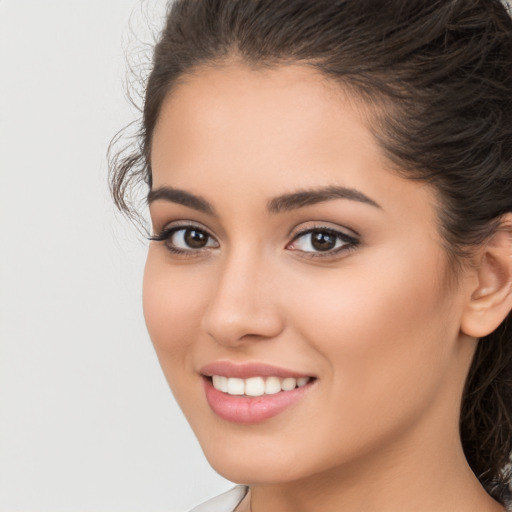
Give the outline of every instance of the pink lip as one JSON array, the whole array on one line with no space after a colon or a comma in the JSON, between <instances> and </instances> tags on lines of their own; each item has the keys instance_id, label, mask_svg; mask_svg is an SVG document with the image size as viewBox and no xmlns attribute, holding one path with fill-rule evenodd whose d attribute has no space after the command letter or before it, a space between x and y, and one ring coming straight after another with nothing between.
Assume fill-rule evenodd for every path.
<instances>
[{"instance_id":1,"label":"pink lip","mask_svg":"<svg viewBox=\"0 0 512 512\"><path fill-rule=\"evenodd\" d=\"M204 377L204 387L207 401L213 412L223 419L234 423L251 424L259 423L278 415L297 402L309 391L315 381L311 381L303 387L299 387L289 391L284 391L271 395L264 395L256 397L252 397L236 395L230 395L214 388L211 379Z\"/></svg>"},{"instance_id":2,"label":"pink lip","mask_svg":"<svg viewBox=\"0 0 512 512\"><path fill-rule=\"evenodd\" d=\"M248 363L238 364L227 361L219 361L208 364L201 368L200 372L203 376L205 394L208 403L213 412L223 419L232 422L246 424L252 424L261 422L278 415L303 398L315 382L315 378L304 386L288 391L282 391L276 394L253 397L227 394L214 388L210 377L214 375L245 379L258 376L265 377L273 376L281 378L293 377L297 378L314 376L263 363Z\"/></svg>"},{"instance_id":3,"label":"pink lip","mask_svg":"<svg viewBox=\"0 0 512 512\"><path fill-rule=\"evenodd\" d=\"M206 365L200 369L200 373L205 376L210 377L214 375L219 375L229 377L246 379L247 378L259 376L263 377L274 376L281 378L294 377L294 378L307 377L313 377L309 374L306 374L275 366L262 363L246 363L238 364L227 361L218 361Z\"/></svg>"}]
</instances>

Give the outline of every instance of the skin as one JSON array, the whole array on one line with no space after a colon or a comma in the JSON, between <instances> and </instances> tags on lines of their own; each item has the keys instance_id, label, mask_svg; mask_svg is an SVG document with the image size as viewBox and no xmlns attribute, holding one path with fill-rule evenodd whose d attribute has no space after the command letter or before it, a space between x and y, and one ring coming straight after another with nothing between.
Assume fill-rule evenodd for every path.
<instances>
[{"instance_id":1,"label":"skin","mask_svg":"<svg viewBox=\"0 0 512 512\"><path fill-rule=\"evenodd\" d=\"M154 234L167 227L191 223L210 235L208 246L177 255L168 250L169 243L181 243L179 237L150 243L144 279L144 309L148 330L169 384L213 467L230 480L250 484L252 512L295 511L497 511L503 509L484 492L465 461L459 440L458 419L462 391L476 341L460 329L469 297L475 288L475 274L467 270L456 283L446 278L451 272L439 233L435 193L426 185L406 180L394 174L369 129L370 115L363 105L311 69L297 65L264 70L252 69L236 63L201 69L186 78L164 102L154 134L152 149L153 191L169 186L206 199L214 214L161 198L150 203ZM204 364L217 361L258 362L280 366L318 378L300 401L274 418L250 426L229 422L215 415L207 403L199 370ZM268 211L267 205L275 196L330 186L341 186L360 191L379 206L352 199L335 198L277 213ZM335 254L312 255L308 234L294 239L299 230L327 227L353 237L359 242Z\"/></svg>"}]
</instances>

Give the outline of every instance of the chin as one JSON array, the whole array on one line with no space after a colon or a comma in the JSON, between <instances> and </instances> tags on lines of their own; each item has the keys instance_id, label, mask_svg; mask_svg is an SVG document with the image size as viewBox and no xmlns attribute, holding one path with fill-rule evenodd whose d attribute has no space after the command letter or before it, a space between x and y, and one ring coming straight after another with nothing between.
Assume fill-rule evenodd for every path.
<instances>
[{"instance_id":1,"label":"chin","mask_svg":"<svg viewBox=\"0 0 512 512\"><path fill-rule=\"evenodd\" d=\"M204 432L198 438L206 458L214 470L225 478L235 483L248 484L266 484L283 482L300 478L296 473L297 467L297 454L295 449L291 451L276 439L263 438L257 435L239 437L234 433L219 437Z\"/></svg>"},{"instance_id":2,"label":"chin","mask_svg":"<svg viewBox=\"0 0 512 512\"><path fill-rule=\"evenodd\" d=\"M228 456L223 456L219 458L208 458L209 463L215 471L226 479L238 484L262 485L269 484L277 484L298 480L302 477L292 470L293 465L289 463L284 464L280 462L271 459L263 460L249 460L244 457L242 461L239 455L235 453Z\"/></svg>"},{"instance_id":3,"label":"chin","mask_svg":"<svg viewBox=\"0 0 512 512\"><path fill-rule=\"evenodd\" d=\"M328 468L333 461L328 456L326 461L316 457L315 451L308 453L307 447L295 439L293 443L287 444L287 436L271 435L265 436L255 432L251 435L238 436L234 433L227 434L219 439L209 435L205 432L205 436L198 436L205 455L212 468L223 477L237 484L263 485L280 484L299 481L312 475L320 473Z\"/></svg>"}]
</instances>

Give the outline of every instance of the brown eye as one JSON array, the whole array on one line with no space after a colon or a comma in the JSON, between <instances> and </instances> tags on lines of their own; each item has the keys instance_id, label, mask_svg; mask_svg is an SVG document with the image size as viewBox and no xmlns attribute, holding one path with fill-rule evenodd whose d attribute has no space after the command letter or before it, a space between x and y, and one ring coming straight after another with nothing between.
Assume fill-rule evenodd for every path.
<instances>
[{"instance_id":1,"label":"brown eye","mask_svg":"<svg viewBox=\"0 0 512 512\"><path fill-rule=\"evenodd\" d=\"M320 231L316 232L313 232L310 234L311 238L311 246L318 251L327 251L333 249L336 245L337 240L335 236L327 232Z\"/></svg>"},{"instance_id":2,"label":"brown eye","mask_svg":"<svg viewBox=\"0 0 512 512\"><path fill-rule=\"evenodd\" d=\"M219 245L215 238L206 231L192 225L181 227L171 226L165 229L159 234L151 236L149 240L160 242L164 242L165 246L172 252L181 254L198 252L203 249L218 248Z\"/></svg>"},{"instance_id":3,"label":"brown eye","mask_svg":"<svg viewBox=\"0 0 512 512\"><path fill-rule=\"evenodd\" d=\"M303 231L297 235L287 248L296 251L304 253L310 257L317 256L333 256L344 251L354 248L358 245L359 241L355 238L343 232L328 228L315 228Z\"/></svg>"},{"instance_id":4,"label":"brown eye","mask_svg":"<svg viewBox=\"0 0 512 512\"><path fill-rule=\"evenodd\" d=\"M197 229L185 229L183 236L185 244L189 247L193 249L199 249L207 246L209 238L210 238L208 234L204 232Z\"/></svg>"}]
</instances>

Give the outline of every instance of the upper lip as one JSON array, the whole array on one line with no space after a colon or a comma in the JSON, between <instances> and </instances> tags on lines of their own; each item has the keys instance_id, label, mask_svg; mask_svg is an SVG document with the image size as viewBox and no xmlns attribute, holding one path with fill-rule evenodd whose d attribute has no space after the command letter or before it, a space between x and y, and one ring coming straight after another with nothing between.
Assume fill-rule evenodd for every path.
<instances>
[{"instance_id":1,"label":"upper lip","mask_svg":"<svg viewBox=\"0 0 512 512\"><path fill-rule=\"evenodd\" d=\"M265 377L275 376L281 378L294 377L292 378L312 377L312 375L276 366L258 362L236 363L229 361L217 361L205 365L200 369L200 373L208 377L215 375L245 379L258 376Z\"/></svg>"}]
</instances>

